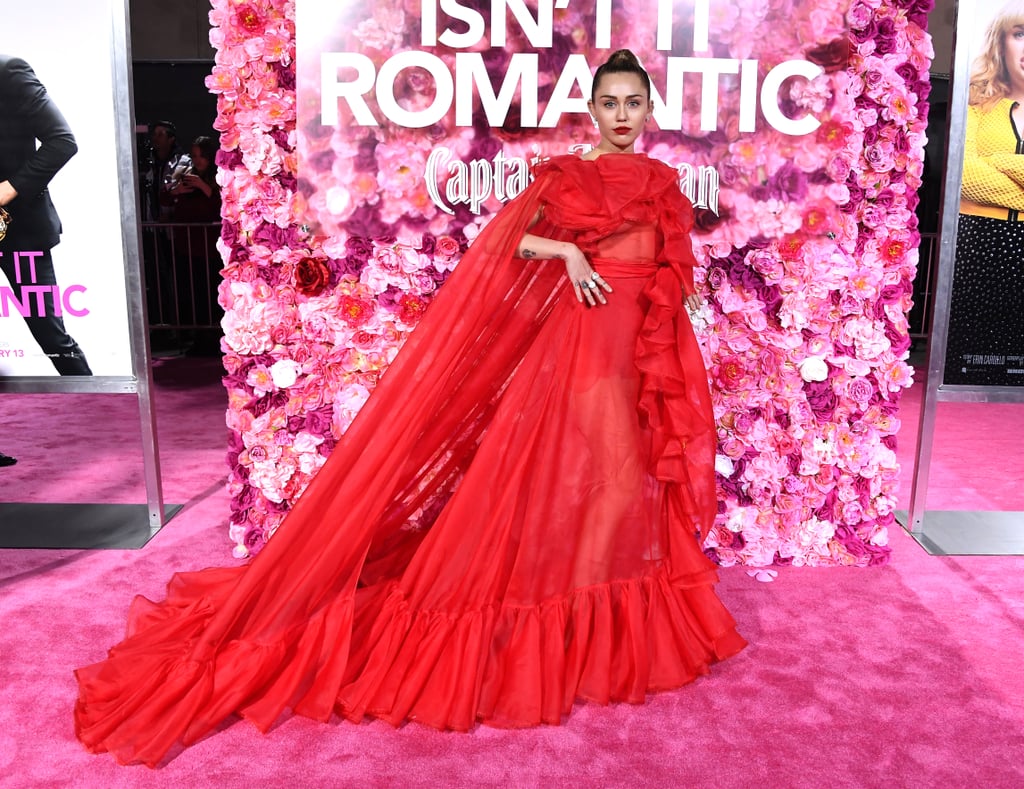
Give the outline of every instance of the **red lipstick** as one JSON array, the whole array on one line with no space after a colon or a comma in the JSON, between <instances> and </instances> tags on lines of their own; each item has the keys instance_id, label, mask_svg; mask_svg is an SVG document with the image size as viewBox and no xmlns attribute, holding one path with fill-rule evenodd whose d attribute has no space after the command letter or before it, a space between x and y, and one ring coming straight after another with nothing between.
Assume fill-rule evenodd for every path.
<instances>
[{"instance_id":1,"label":"red lipstick","mask_svg":"<svg viewBox=\"0 0 1024 789\"><path fill-rule=\"evenodd\" d=\"M627 134L632 130L630 126L620 126L613 129L615 133L620 135Z\"/></svg>"}]
</instances>

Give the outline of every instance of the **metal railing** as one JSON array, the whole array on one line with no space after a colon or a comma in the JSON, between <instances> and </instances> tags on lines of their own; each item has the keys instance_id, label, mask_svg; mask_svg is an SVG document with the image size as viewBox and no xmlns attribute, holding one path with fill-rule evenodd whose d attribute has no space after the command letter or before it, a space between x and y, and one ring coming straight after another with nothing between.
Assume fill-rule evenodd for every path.
<instances>
[{"instance_id":1,"label":"metal railing","mask_svg":"<svg viewBox=\"0 0 1024 789\"><path fill-rule=\"evenodd\" d=\"M215 243L221 232L221 223L142 222L142 244L148 311L149 328L184 329L218 329L223 311L217 302L217 289L221 279L220 272L223 264Z\"/></svg>"},{"instance_id":2,"label":"metal railing","mask_svg":"<svg viewBox=\"0 0 1024 789\"><path fill-rule=\"evenodd\" d=\"M914 340L927 340L932 330L933 293L938 263L938 255L939 249L937 232L928 233L922 232L919 253L918 271L913 284L913 306L908 316L910 337Z\"/></svg>"}]
</instances>

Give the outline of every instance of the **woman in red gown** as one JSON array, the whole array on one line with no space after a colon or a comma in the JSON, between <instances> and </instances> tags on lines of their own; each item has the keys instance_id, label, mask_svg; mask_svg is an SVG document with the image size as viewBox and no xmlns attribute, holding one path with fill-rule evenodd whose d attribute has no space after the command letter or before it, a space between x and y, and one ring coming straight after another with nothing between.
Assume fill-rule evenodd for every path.
<instances>
[{"instance_id":1,"label":"woman in red gown","mask_svg":"<svg viewBox=\"0 0 1024 789\"><path fill-rule=\"evenodd\" d=\"M266 730L288 712L326 720L335 713L357 722L369 714L397 725L406 719L462 732L479 723L509 728L559 723L577 700L642 702L648 692L679 687L745 645L713 591L716 572L697 542L716 514L713 462L715 434L705 369L683 303L693 297L692 208L679 191L676 171L633 150L651 109L649 79L632 54L621 50L597 70L591 106L602 140L587 156L558 156L537 167L535 181L491 222L461 262L331 456L265 549L247 565L176 574L162 604L138 598L132 606L127 636L102 662L77 670L76 734L92 752L109 751L120 761L158 764L172 746L195 742L235 713ZM425 528L408 527L413 514L435 513Z\"/></svg>"}]
</instances>

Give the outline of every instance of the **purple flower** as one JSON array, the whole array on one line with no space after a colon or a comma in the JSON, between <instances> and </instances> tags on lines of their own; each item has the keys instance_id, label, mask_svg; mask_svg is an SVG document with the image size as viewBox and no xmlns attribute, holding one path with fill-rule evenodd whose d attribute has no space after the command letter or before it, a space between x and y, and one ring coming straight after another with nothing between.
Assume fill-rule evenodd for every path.
<instances>
[{"instance_id":1,"label":"purple flower","mask_svg":"<svg viewBox=\"0 0 1024 789\"><path fill-rule=\"evenodd\" d=\"M898 329L889 321L885 320L883 324L886 337L889 341L894 355L899 359L910 346L910 338L907 333Z\"/></svg>"},{"instance_id":2,"label":"purple flower","mask_svg":"<svg viewBox=\"0 0 1024 789\"><path fill-rule=\"evenodd\" d=\"M255 243L267 246L273 249L277 249L283 247L288 247L294 244L296 240L296 233L293 227L282 228L274 224L263 222L253 235L253 241Z\"/></svg>"},{"instance_id":3,"label":"purple flower","mask_svg":"<svg viewBox=\"0 0 1024 789\"><path fill-rule=\"evenodd\" d=\"M827 381L805 383L804 390L808 404L819 422L828 421L834 413L837 402L836 394L831 384Z\"/></svg>"},{"instance_id":4,"label":"purple flower","mask_svg":"<svg viewBox=\"0 0 1024 789\"><path fill-rule=\"evenodd\" d=\"M874 199L875 205L882 208L888 209L892 206L895 199L895 195L892 190L887 187L878 192Z\"/></svg>"},{"instance_id":5,"label":"purple flower","mask_svg":"<svg viewBox=\"0 0 1024 789\"><path fill-rule=\"evenodd\" d=\"M859 377L851 380L847 388L847 395L857 403L867 403L874 393L875 389L867 379Z\"/></svg>"},{"instance_id":6,"label":"purple flower","mask_svg":"<svg viewBox=\"0 0 1024 789\"><path fill-rule=\"evenodd\" d=\"M215 162L218 167L222 169L231 169L242 166L242 156L241 151L237 149L229 151L220 148L215 155Z\"/></svg>"},{"instance_id":7,"label":"purple flower","mask_svg":"<svg viewBox=\"0 0 1024 789\"><path fill-rule=\"evenodd\" d=\"M221 227L221 237L226 246L231 247L236 247L239 239L239 229L236 223L227 221L223 221Z\"/></svg>"},{"instance_id":8,"label":"purple flower","mask_svg":"<svg viewBox=\"0 0 1024 789\"><path fill-rule=\"evenodd\" d=\"M279 61L276 61L271 64L276 76L279 87L287 91L294 90L296 85L294 66L287 66Z\"/></svg>"},{"instance_id":9,"label":"purple flower","mask_svg":"<svg viewBox=\"0 0 1024 789\"><path fill-rule=\"evenodd\" d=\"M366 264L368 258L364 258L354 255L350 255L340 260L333 259L329 259L328 264L334 274L339 278L347 276L354 279L358 279ZM332 276L332 284L336 284L336 279Z\"/></svg>"},{"instance_id":10,"label":"purple flower","mask_svg":"<svg viewBox=\"0 0 1024 789\"><path fill-rule=\"evenodd\" d=\"M733 282L740 285L749 292L754 293L766 287L763 277L753 269L745 264L742 263L734 266L731 272L731 278Z\"/></svg>"},{"instance_id":11,"label":"purple flower","mask_svg":"<svg viewBox=\"0 0 1024 789\"><path fill-rule=\"evenodd\" d=\"M847 19L852 28L857 29L863 29L872 21L873 15L873 11L867 4L858 1L854 3L847 14Z\"/></svg>"},{"instance_id":12,"label":"purple flower","mask_svg":"<svg viewBox=\"0 0 1024 789\"><path fill-rule=\"evenodd\" d=\"M894 166L894 162L891 154L883 144L875 144L868 147L864 153L864 157L871 168L879 172L886 172L892 170Z\"/></svg>"},{"instance_id":13,"label":"purple flower","mask_svg":"<svg viewBox=\"0 0 1024 789\"><path fill-rule=\"evenodd\" d=\"M898 304L901 300L904 294L909 293L909 282L904 281L899 284L884 285L879 294L879 299L882 304Z\"/></svg>"},{"instance_id":14,"label":"purple flower","mask_svg":"<svg viewBox=\"0 0 1024 789\"><path fill-rule=\"evenodd\" d=\"M245 447L244 442L240 434L236 431L228 431L228 447L230 451L241 452Z\"/></svg>"},{"instance_id":15,"label":"purple flower","mask_svg":"<svg viewBox=\"0 0 1024 789\"><path fill-rule=\"evenodd\" d=\"M757 296L765 305L765 310L767 314L777 316L779 310L783 303L783 299L780 288L775 285L764 284L756 290Z\"/></svg>"},{"instance_id":16,"label":"purple flower","mask_svg":"<svg viewBox=\"0 0 1024 789\"><path fill-rule=\"evenodd\" d=\"M285 129L277 128L270 132L271 137L277 145L280 148L284 151L291 151L292 149L288 142L288 133Z\"/></svg>"},{"instance_id":17,"label":"purple flower","mask_svg":"<svg viewBox=\"0 0 1024 789\"><path fill-rule=\"evenodd\" d=\"M876 53L880 55L890 54L896 50L897 46L897 32L895 22L891 17L886 17L879 22L877 27L876 42Z\"/></svg>"},{"instance_id":18,"label":"purple flower","mask_svg":"<svg viewBox=\"0 0 1024 789\"><path fill-rule=\"evenodd\" d=\"M327 435L322 443L319 445L318 450L319 454L324 457L329 457L333 450L336 444L336 439L331 435Z\"/></svg>"},{"instance_id":19,"label":"purple flower","mask_svg":"<svg viewBox=\"0 0 1024 789\"><path fill-rule=\"evenodd\" d=\"M377 161L375 152L378 142L372 133L359 140L357 153L354 159L354 167L359 171L376 173L377 169Z\"/></svg>"},{"instance_id":20,"label":"purple flower","mask_svg":"<svg viewBox=\"0 0 1024 789\"><path fill-rule=\"evenodd\" d=\"M389 226L382 221L379 215L378 207L362 203L351 215L345 225L346 231L353 235L360 235L372 238L386 233Z\"/></svg>"},{"instance_id":21,"label":"purple flower","mask_svg":"<svg viewBox=\"0 0 1024 789\"><path fill-rule=\"evenodd\" d=\"M346 242L346 253L350 256L358 258L364 263L369 259L373 251L373 242L368 238L363 236L351 235Z\"/></svg>"},{"instance_id":22,"label":"purple flower","mask_svg":"<svg viewBox=\"0 0 1024 789\"><path fill-rule=\"evenodd\" d=\"M858 186L848 184L848 189L850 193L850 198L848 202L839 207L841 211L848 214L855 213L859 208L864 199L864 190Z\"/></svg>"},{"instance_id":23,"label":"purple flower","mask_svg":"<svg viewBox=\"0 0 1024 789\"><path fill-rule=\"evenodd\" d=\"M270 287L275 288L281 283L281 272L279 267L275 265L276 266L258 266L259 275Z\"/></svg>"},{"instance_id":24,"label":"purple flower","mask_svg":"<svg viewBox=\"0 0 1024 789\"><path fill-rule=\"evenodd\" d=\"M247 531L243 538L243 542L250 554L254 556L258 554L266 544L266 538L264 532L258 527L254 526L251 530Z\"/></svg>"},{"instance_id":25,"label":"purple flower","mask_svg":"<svg viewBox=\"0 0 1024 789\"><path fill-rule=\"evenodd\" d=\"M906 61L896 66L895 71L908 85L915 83L919 80L919 75L918 71L914 65L908 61Z\"/></svg>"},{"instance_id":26,"label":"purple flower","mask_svg":"<svg viewBox=\"0 0 1024 789\"><path fill-rule=\"evenodd\" d=\"M333 150L329 150L320 151L305 158L306 166L310 167L313 171L324 173L332 169L335 158L335 154ZM311 186L310 191L313 191Z\"/></svg>"},{"instance_id":27,"label":"purple flower","mask_svg":"<svg viewBox=\"0 0 1024 789\"><path fill-rule=\"evenodd\" d=\"M243 372L239 372L232 374L223 376L222 381L226 389L244 389L246 386L246 376Z\"/></svg>"},{"instance_id":28,"label":"purple flower","mask_svg":"<svg viewBox=\"0 0 1024 789\"><path fill-rule=\"evenodd\" d=\"M330 406L324 406L306 413L305 420L305 430L315 436L322 436L330 433L333 417L333 408Z\"/></svg>"},{"instance_id":29,"label":"purple flower","mask_svg":"<svg viewBox=\"0 0 1024 789\"><path fill-rule=\"evenodd\" d=\"M241 491L232 498L230 506L233 513L241 512L254 506L258 503L260 496L255 488L247 485L243 487Z\"/></svg>"}]
</instances>

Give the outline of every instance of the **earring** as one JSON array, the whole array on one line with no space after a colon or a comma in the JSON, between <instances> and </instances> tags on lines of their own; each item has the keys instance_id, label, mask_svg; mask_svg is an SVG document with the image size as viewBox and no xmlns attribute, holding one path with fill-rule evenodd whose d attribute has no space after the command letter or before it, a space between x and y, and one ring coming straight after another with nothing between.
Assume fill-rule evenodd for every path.
<instances>
[{"instance_id":1,"label":"earring","mask_svg":"<svg viewBox=\"0 0 1024 789\"><path fill-rule=\"evenodd\" d=\"M597 120L595 117L591 116L594 128L598 128L599 125Z\"/></svg>"},{"instance_id":2,"label":"earring","mask_svg":"<svg viewBox=\"0 0 1024 789\"><path fill-rule=\"evenodd\" d=\"M650 114L645 117L645 123L646 123L650 122L651 118Z\"/></svg>"}]
</instances>

